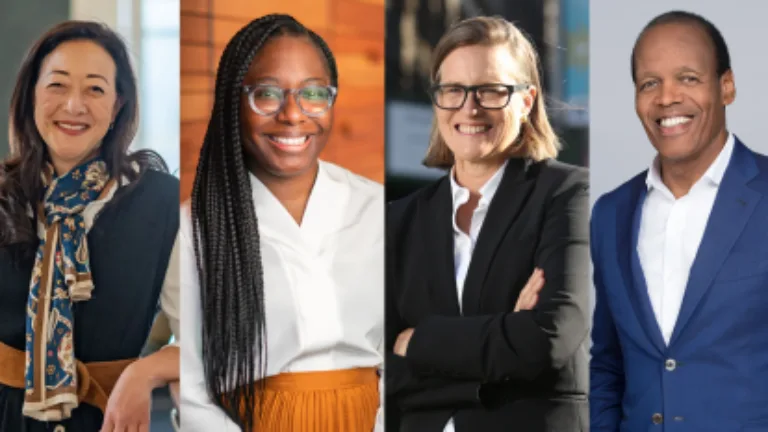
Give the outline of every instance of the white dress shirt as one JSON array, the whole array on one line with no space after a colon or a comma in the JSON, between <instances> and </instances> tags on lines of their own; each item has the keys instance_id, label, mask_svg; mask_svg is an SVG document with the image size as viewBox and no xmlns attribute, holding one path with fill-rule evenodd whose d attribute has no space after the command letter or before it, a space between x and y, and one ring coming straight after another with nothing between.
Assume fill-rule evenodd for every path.
<instances>
[{"instance_id":1,"label":"white dress shirt","mask_svg":"<svg viewBox=\"0 0 768 432\"><path fill-rule=\"evenodd\" d=\"M330 163L322 162L306 208L302 223L298 225L272 193L254 175L250 176L256 213L259 221L265 297L267 377L286 372L325 371L365 367L381 367L383 362L384 280L384 197L382 186ZM202 359L201 308L189 209L185 205L181 222L182 326L186 335L182 350L181 414L184 431L240 431L211 400L206 390Z\"/></svg>"},{"instance_id":2,"label":"white dress shirt","mask_svg":"<svg viewBox=\"0 0 768 432\"><path fill-rule=\"evenodd\" d=\"M659 170L658 156L648 171L646 182L648 193L643 205L637 249L647 285L648 293L655 316L665 342L669 344L683 300L691 268L700 244L721 182L731 157L734 146L734 137L730 133L725 145L716 159L701 178L693 185L687 194L677 199L663 182Z\"/></svg>"},{"instance_id":3,"label":"white dress shirt","mask_svg":"<svg viewBox=\"0 0 768 432\"><path fill-rule=\"evenodd\" d=\"M462 299L465 281L476 242L488 211L489 206L501 182L507 163L506 161L498 170L479 190L480 198L477 206L473 212L468 235L460 229L456 221L458 209L470 199L470 191L456 182L455 177L455 167L450 174L450 180L453 204L453 213L452 218L454 245L454 259L456 284L460 310L462 310ZM453 418L450 418L443 432L455 432Z\"/></svg>"}]
</instances>

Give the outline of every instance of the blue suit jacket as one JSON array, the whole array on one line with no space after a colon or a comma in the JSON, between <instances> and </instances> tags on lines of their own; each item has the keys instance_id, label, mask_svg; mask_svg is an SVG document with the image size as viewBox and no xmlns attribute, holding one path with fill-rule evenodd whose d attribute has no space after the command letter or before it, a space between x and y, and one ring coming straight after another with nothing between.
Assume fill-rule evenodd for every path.
<instances>
[{"instance_id":1,"label":"blue suit jacket","mask_svg":"<svg viewBox=\"0 0 768 432\"><path fill-rule=\"evenodd\" d=\"M665 344L651 306L637 250L637 241L643 204L647 190L644 172L598 200L594 207L591 224L591 241L596 299L592 336L590 414L592 431L665 432L768 432L768 157L754 153L736 139L734 150L720 187L692 268L680 312L669 345Z\"/></svg>"}]
</instances>

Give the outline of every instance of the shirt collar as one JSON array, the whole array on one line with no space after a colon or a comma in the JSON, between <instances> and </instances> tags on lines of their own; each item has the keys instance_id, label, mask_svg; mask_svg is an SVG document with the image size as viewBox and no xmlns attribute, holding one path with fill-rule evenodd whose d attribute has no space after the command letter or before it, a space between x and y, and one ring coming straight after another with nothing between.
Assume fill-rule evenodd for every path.
<instances>
[{"instance_id":1,"label":"shirt collar","mask_svg":"<svg viewBox=\"0 0 768 432\"><path fill-rule=\"evenodd\" d=\"M714 185L719 186L722 181L732 155L735 144L735 139L733 134L729 132L725 145L715 160L710 166L702 177L708 180ZM667 187L663 182L660 174L659 163L659 156L657 155L648 171L646 178L646 183L648 190L655 189L664 191L668 191Z\"/></svg>"},{"instance_id":2,"label":"shirt collar","mask_svg":"<svg viewBox=\"0 0 768 432\"><path fill-rule=\"evenodd\" d=\"M498 189L509 161L505 161L494 174L479 190L481 197L477 207L484 207L490 204L493 197ZM453 201L453 209L454 215L460 206L467 202L469 195L469 190L456 182L455 177L455 167L452 168L449 176Z\"/></svg>"},{"instance_id":3,"label":"shirt collar","mask_svg":"<svg viewBox=\"0 0 768 432\"><path fill-rule=\"evenodd\" d=\"M249 174L255 211L259 221L259 229L266 231L281 231L285 233L289 233L294 231L326 233L336 232L345 222L343 215L348 208L349 191L343 176L335 175L327 163L321 160L319 164L319 169L308 200L301 226L297 225L286 209L262 181L252 173Z\"/></svg>"}]
</instances>

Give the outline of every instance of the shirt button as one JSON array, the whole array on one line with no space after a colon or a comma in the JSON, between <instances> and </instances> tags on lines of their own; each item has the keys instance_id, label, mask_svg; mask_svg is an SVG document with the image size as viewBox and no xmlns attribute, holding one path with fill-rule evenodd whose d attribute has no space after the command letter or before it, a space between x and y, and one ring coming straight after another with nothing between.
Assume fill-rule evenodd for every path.
<instances>
[{"instance_id":1,"label":"shirt button","mask_svg":"<svg viewBox=\"0 0 768 432\"><path fill-rule=\"evenodd\" d=\"M667 371L673 371L676 369L677 365L676 361L673 359L667 359L665 363L665 367Z\"/></svg>"},{"instance_id":2,"label":"shirt button","mask_svg":"<svg viewBox=\"0 0 768 432\"><path fill-rule=\"evenodd\" d=\"M54 428L54 432L66 432L66 430L64 426L60 424Z\"/></svg>"},{"instance_id":3,"label":"shirt button","mask_svg":"<svg viewBox=\"0 0 768 432\"><path fill-rule=\"evenodd\" d=\"M658 413L654 413L656 414L653 414L652 419L653 423L659 425L657 424L661 424L663 422L663 418L662 414Z\"/></svg>"}]
</instances>

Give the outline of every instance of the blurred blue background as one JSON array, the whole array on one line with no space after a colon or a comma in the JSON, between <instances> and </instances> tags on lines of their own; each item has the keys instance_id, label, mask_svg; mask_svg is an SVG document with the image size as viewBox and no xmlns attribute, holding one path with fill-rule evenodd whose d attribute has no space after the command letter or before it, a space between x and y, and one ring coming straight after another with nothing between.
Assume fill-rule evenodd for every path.
<instances>
[{"instance_id":1,"label":"blurred blue background","mask_svg":"<svg viewBox=\"0 0 768 432\"><path fill-rule=\"evenodd\" d=\"M432 108L427 92L431 51L450 25L458 20L479 15L499 15L513 22L530 36L541 58L543 86L552 123L564 143L564 150L558 159L577 165L588 166L589 156L588 148L589 118L588 101L589 87L589 0L387 0L386 24L386 187L388 200L399 198L443 175L443 171L422 167L421 161L426 151L432 119Z\"/></svg>"}]
</instances>

